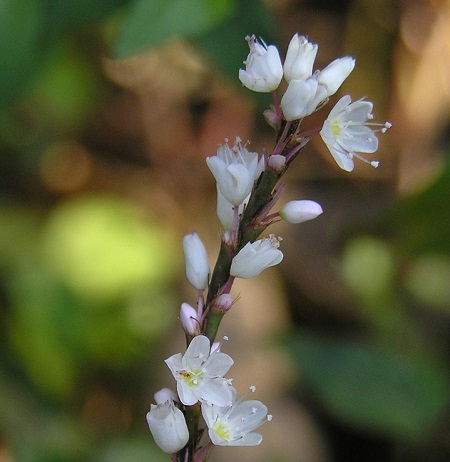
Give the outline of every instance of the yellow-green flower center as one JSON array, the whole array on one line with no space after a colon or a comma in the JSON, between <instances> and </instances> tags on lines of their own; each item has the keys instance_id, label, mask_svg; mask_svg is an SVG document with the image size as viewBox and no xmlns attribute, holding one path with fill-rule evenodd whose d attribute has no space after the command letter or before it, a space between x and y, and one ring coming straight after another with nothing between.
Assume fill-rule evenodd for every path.
<instances>
[{"instance_id":1,"label":"yellow-green flower center","mask_svg":"<svg viewBox=\"0 0 450 462\"><path fill-rule=\"evenodd\" d=\"M184 370L179 372L187 386L192 387L196 387L199 383L199 379L203 378L204 372L200 369L190 369L188 370Z\"/></svg>"},{"instance_id":2,"label":"yellow-green flower center","mask_svg":"<svg viewBox=\"0 0 450 462\"><path fill-rule=\"evenodd\" d=\"M225 424L218 422L219 423L215 423L213 427L214 432L221 438L225 440L229 440L230 436L230 434L229 430L226 426Z\"/></svg>"},{"instance_id":3,"label":"yellow-green flower center","mask_svg":"<svg viewBox=\"0 0 450 462\"><path fill-rule=\"evenodd\" d=\"M342 127L341 122L339 118L336 118L332 120L331 125L331 131L334 137L337 138L341 135L342 131Z\"/></svg>"}]
</instances>

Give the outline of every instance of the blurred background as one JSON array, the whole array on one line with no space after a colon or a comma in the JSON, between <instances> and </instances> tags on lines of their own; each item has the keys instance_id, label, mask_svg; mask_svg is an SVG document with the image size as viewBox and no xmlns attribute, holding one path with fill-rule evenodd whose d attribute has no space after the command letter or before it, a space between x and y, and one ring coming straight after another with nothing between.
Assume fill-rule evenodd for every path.
<instances>
[{"instance_id":1,"label":"blurred background","mask_svg":"<svg viewBox=\"0 0 450 462\"><path fill-rule=\"evenodd\" d=\"M162 360L185 347L177 316L181 302L195 303L195 292L185 283L181 236L195 229L207 245L212 266L218 251L220 226L215 216L215 185L204 161L225 138L251 140L251 150L273 147L273 133L261 118L271 99L242 88L236 74L249 51L244 37L252 33L278 45L282 57L295 31L320 45L315 68L322 68L338 56L353 55L358 65L330 104L304 121L306 127L319 128L333 103L345 93L374 101L375 120L393 122L393 128L380 137L379 169L359 163L351 174L339 170L318 137L304 149L286 176L288 187L282 199L312 199L323 205L324 215L303 225L276 224L270 231L283 236L284 262L254 280L237 281L233 293L241 298L226 317L219 333L231 338L223 348L236 360L230 374L239 393L256 384L256 398L265 402L275 420L261 428L265 442L257 448L215 448L211 460L253 462L442 462L450 460L449 368L450 286L450 0L233 1L223 0L0 0L0 325L0 462L168 461L154 444L144 418L156 390L174 383Z\"/></svg>"}]
</instances>

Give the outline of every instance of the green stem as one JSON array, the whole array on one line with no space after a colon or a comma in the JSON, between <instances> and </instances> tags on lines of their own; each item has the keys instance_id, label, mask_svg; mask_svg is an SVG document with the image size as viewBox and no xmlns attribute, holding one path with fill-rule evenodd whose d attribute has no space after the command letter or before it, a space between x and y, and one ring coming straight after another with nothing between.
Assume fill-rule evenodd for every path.
<instances>
[{"instance_id":1,"label":"green stem","mask_svg":"<svg viewBox=\"0 0 450 462\"><path fill-rule=\"evenodd\" d=\"M179 452L180 460L184 462L184 457L186 449L189 451L189 456L188 461L192 461L192 455L194 454L198 440L198 430L200 414L201 413L200 402L192 406L185 406L185 418L189 433L189 440L186 447L181 451L182 455Z\"/></svg>"}]
</instances>

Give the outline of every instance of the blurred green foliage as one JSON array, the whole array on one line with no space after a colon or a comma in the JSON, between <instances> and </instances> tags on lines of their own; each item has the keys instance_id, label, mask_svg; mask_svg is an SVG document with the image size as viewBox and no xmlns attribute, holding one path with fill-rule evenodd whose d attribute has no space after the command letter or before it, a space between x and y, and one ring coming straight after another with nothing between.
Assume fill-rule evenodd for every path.
<instances>
[{"instance_id":1,"label":"blurred green foliage","mask_svg":"<svg viewBox=\"0 0 450 462\"><path fill-rule=\"evenodd\" d=\"M342 253L341 272L346 285L357 301L366 331L366 335L341 336L337 333L333 336L301 331L285 338L284 344L295 360L302 389L306 387L321 407L338 421L372 434L381 435L417 448L432 440L437 452L445 450L445 441L435 441L436 429L442 425L445 434L447 410L450 404L450 380L447 355L448 333L446 326L450 304L450 230L448 223L450 188L449 163L424 190L396 202L372 227L373 234L369 234L370 226L363 235L358 233L348 239Z\"/></svg>"}]
</instances>

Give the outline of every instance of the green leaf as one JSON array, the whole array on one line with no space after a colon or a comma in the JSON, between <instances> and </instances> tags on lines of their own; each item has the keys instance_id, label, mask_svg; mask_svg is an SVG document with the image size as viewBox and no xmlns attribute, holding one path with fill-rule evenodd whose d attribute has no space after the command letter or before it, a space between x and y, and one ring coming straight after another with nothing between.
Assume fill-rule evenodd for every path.
<instances>
[{"instance_id":1,"label":"green leaf","mask_svg":"<svg viewBox=\"0 0 450 462\"><path fill-rule=\"evenodd\" d=\"M321 338L310 335L301 334L287 339L286 344L296 362L301 377L311 388L316 397L324 408L337 419L364 429L400 438L415 438L427 431L437 420L449 402L448 392L449 386L448 379L444 371L431 362L424 359L404 356L392 351L383 350L375 346Z\"/></svg>"},{"instance_id":2,"label":"green leaf","mask_svg":"<svg viewBox=\"0 0 450 462\"><path fill-rule=\"evenodd\" d=\"M154 46L173 36L192 37L205 33L215 27L223 21L233 12L235 0L219 0L212 2L205 0L137 0L132 8L123 28L115 47L115 55L120 58L125 57L149 47Z\"/></svg>"},{"instance_id":3,"label":"green leaf","mask_svg":"<svg viewBox=\"0 0 450 462\"><path fill-rule=\"evenodd\" d=\"M385 232L390 238L394 238L399 247L409 255L417 256L429 253L443 253L450 256L450 228L448 224L448 211L450 207L450 162L447 162L440 173L425 189L399 201L393 209L387 218Z\"/></svg>"},{"instance_id":4,"label":"green leaf","mask_svg":"<svg viewBox=\"0 0 450 462\"><path fill-rule=\"evenodd\" d=\"M102 19L124 5L129 4L130 0L69 0L45 0L43 3L47 25L47 40L50 42L62 34L75 31L81 27Z\"/></svg>"},{"instance_id":5,"label":"green leaf","mask_svg":"<svg viewBox=\"0 0 450 462\"><path fill-rule=\"evenodd\" d=\"M16 98L24 86L39 68L42 60L43 52L40 46L40 39L44 20L38 0L2 0L0 4L0 80L2 84L2 90L0 94L0 110Z\"/></svg>"}]
</instances>

